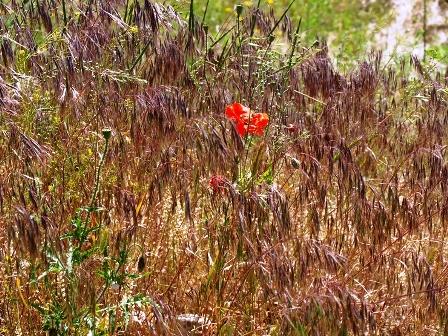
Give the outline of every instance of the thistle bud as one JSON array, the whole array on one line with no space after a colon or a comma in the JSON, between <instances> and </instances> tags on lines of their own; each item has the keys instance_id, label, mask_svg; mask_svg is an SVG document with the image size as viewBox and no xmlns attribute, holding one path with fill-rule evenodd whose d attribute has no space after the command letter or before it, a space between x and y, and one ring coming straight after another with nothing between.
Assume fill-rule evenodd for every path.
<instances>
[{"instance_id":1,"label":"thistle bud","mask_svg":"<svg viewBox=\"0 0 448 336\"><path fill-rule=\"evenodd\" d=\"M102 134L106 141L110 139L111 135L111 130L110 128L106 128L102 130Z\"/></svg>"},{"instance_id":2,"label":"thistle bud","mask_svg":"<svg viewBox=\"0 0 448 336\"><path fill-rule=\"evenodd\" d=\"M241 16L243 10L243 6L240 4L239 4L235 6L236 14L237 12L238 17Z\"/></svg>"}]
</instances>

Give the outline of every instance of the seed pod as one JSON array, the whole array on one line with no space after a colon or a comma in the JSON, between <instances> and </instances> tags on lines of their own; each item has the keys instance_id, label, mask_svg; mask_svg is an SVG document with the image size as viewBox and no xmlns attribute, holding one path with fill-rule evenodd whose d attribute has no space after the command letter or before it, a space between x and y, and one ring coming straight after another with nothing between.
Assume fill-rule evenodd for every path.
<instances>
[{"instance_id":1,"label":"seed pod","mask_svg":"<svg viewBox=\"0 0 448 336\"><path fill-rule=\"evenodd\" d=\"M299 160L295 158L291 158L291 164L293 168L298 169L300 166L300 162Z\"/></svg>"},{"instance_id":2,"label":"seed pod","mask_svg":"<svg viewBox=\"0 0 448 336\"><path fill-rule=\"evenodd\" d=\"M144 270L145 266L145 259L143 255L139 257L137 266L138 272L142 272Z\"/></svg>"}]
</instances>

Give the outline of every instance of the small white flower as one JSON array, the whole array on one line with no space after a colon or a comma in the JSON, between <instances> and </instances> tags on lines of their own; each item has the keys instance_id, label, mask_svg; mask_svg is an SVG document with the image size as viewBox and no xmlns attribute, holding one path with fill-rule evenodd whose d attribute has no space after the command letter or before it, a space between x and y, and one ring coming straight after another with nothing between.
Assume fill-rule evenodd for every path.
<instances>
[{"instance_id":1,"label":"small white flower","mask_svg":"<svg viewBox=\"0 0 448 336\"><path fill-rule=\"evenodd\" d=\"M137 323L142 324L146 319L146 314L142 311L135 311L135 309L132 313L132 320Z\"/></svg>"},{"instance_id":2,"label":"small white flower","mask_svg":"<svg viewBox=\"0 0 448 336\"><path fill-rule=\"evenodd\" d=\"M110 287L112 288L110 289L117 290L121 287L116 283L112 283Z\"/></svg>"}]
</instances>

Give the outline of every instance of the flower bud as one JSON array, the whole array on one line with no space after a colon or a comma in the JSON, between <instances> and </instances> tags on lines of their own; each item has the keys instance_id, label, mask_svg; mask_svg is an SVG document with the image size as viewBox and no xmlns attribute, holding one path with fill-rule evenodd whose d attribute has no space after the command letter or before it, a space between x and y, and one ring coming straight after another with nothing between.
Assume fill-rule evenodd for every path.
<instances>
[{"instance_id":1,"label":"flower bud","mask_svg":"<svg viewBox=\"0 0 448 336\"><path fill-rule=\"evenodd\" d=\"M106 128L102 130L102 134L105 139L105 140L109 140L111 136L111 130L110 128Z\"/></svg>"},{"instance_id":2,"label":"flower bud","mask_svg":"<svg viewBox=\"0 0 448 336\"><path fill-rule=\"evenodd\" d=\"M238 17L241 16L243 10L243 6L240 4L239 4L235 6L236 14L237 12Z\"/></svg>"}]
</instances>

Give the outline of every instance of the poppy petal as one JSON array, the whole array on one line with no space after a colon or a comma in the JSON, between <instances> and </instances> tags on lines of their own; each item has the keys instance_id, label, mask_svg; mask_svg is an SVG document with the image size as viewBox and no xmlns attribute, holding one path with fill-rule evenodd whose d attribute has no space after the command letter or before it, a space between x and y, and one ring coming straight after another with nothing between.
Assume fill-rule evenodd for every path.
<instances>
[{"instance_id":1,"label":"poppy petal","mask_svg":"<svg viewBox=\"0 0 448 336\"><path fill-rule=\"evenodd\" d=\"M247 133L247 128L245 124L241 122L238 122L236 126L237 131L240 136L245 136Z\"/></svg>"},{"instance_id":2,"label":"poppy petal","mask_svg":"<svg viewBox=\"0 0 448 336\"><path fill-rule=\"evenodd\" d=\"M237 120L239 116L236 112L233 106L234 105L230 105L226 107L225 111L226 117L232 120Z\"/></svg>"},{"instance_id":3,"label":"poppy petal","mask_svg":"<svg viewBox=\"0 0 448 336\"><path fill-rule=\"evenodd\" d=\"M256 113L252 112L249 108L239 103L234 103L226 107L225 113L228 118L236 123L236 129L240 136L244 136L248 134L261 136L264 132L264 128L269 124L269 116L265 113Z\"/></svg>"}]
</instances>

